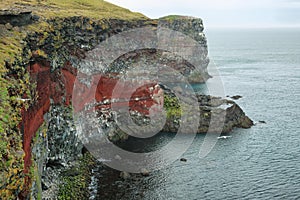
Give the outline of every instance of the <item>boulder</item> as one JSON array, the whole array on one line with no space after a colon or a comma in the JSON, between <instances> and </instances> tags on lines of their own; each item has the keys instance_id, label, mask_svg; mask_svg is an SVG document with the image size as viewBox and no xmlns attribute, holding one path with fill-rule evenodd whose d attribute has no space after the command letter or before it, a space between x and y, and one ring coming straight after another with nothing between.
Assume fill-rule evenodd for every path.
<instances>
[{"instance_id":1,"label":"boulder","mask_svg":"<svg viewBox=\"0 0 300 200\"><path fill-rule=\"evenodd\" d=\"M9 23L13 26L22 26L30 24L38 20L39 18L38 16L32 15L32 11L30 10L24 10L16 8L8 10L0 10L0 24L5 24Z\"/></svg>"},{"instance_id":2,"label":"boulder","mask_svg":"<svg viewBox=\"0 0 300 200\"><path fill-rule=\"evenodd\" d=\"M234 100L237 100L243 97L239 95L234 95L236 96L229 97Z\"/></svg>"},{"instance_id":3,"label":"boulder","mask_svg":"<svg viewBox=\"0 0 300 200\"><path fill-rule=\"evenodd\" d=\"M150 173L147 169L143 168L142 170L141 168L141 174L144 176L149 176L150 174Z\"/></svg>"},{"instance_id":4,"label":"boulder","mask_svg":"<svg viewBox=\"0 0 300 200\"><path fill-rule=\"evenodd\" d=\"M130 173L124 171L120 173L120 177L125 180L131 178L131 177Z\"/></svg>"}]
</instances>

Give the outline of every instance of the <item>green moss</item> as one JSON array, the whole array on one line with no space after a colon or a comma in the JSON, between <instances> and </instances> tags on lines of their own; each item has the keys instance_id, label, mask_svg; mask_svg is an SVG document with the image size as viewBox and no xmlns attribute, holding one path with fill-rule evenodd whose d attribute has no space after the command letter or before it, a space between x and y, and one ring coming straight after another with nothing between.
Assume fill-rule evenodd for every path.
<instances>
[{"instance_id":1,"label":"green moss","mask_svg":"<svg viewBox=\"0 0 300 200\"><path fill-rule=\"evenodd\" d=\"M164 97L164 108L167 114L167 118L176 117L180 117L182 114L182 109L180 105L179 101L176 97L172 97L168 95L165 94Z\"/></svg>"},{"instance_id":2,"label":"green moss","mask_svg":"<svg viewBox=\"0 0 300 200\"><path fill-rule=\"evenodd\" d=\"M93 158L91 154L87 153L80 159L78 166L75 166L70 169L66 170L63 174L62 180L62 184L59 186L59 190L58 199L61 200L86 199L88 199L87 198L89 194L88 188L90 180L90 173L91 169L95 164L94 158Z\"/></svg>"}]
</instances>

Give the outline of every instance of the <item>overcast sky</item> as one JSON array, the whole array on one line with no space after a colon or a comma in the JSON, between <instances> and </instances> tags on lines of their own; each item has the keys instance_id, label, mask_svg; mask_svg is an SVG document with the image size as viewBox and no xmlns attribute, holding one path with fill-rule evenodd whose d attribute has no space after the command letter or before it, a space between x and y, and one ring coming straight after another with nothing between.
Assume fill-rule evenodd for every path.
<instances>
[{"instance_id":1,"label":"overcast sky","mask_svg":"<svg viewBox=\"0 0 300 200\"><path fill-rule=\"evenodd\" d=\"M300 27L300 0L105 0L107 1L129 9L133 11L140 12L151 18L156 18L172 14L188 15L202 18L206 27L287 27L293 27L295 26Z\"/></svg>"}]
</instances>

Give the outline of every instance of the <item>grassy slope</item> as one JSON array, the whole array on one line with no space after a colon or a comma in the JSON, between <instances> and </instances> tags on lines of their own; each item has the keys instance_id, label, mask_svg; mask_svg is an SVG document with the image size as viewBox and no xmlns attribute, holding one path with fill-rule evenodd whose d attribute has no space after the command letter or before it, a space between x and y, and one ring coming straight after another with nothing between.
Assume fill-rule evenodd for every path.
<instances>
[{"instance_id":1,"label":"grassy slope","mask_svg":"<svg viewBox=\"0 0 300 200\"><path fill-rule=\"evenodd\" d=\"M20 121L20 109L25 105L21 101L17 102L18 94L22 94L29 91L29 76L24 70L23 66L13 65L14 69L18 68L18 77L22 77L17 79L9 78L4 74L8 71L4 62L13 63L17 60L22 62L25 59L21 57L23 47L22 40L26 36L28 32L37 31L42 31L47 30L48 25L46 22L47 19L56 18L62 18L74 16L84 16L95 20L106 19L124 19L128 20L143 19L147 18L139 13L133 13L126 9L122 8L101 0L26 0L22 1L6 0L0 0L0 10L12 9L31 10L34 15L38 15L40 19L38 23L18 28L14 28L11 30L7 30L4 25L0 25L0 199L14 199L14 194L22 189L22 184L24 184L24 179L22 175L23 168L22 137L20 133L16 128ZM16 96L8 96L8 88L15 90ZM5 184L5 188L1 187Z\"/></svg>"},{"instance_id":2,"label":"grassy slope","mask_svg":"<svg viewBox=\"0 0 300 200\"><path fill-rule=\"evenodd\" d=\"M108 19L108 18L132 20L137 19L144 19L148 18L139 13L135 13L102 0L26 0L22 1L4 0L0 0L0 10L5 9L14 9L18 8L33 11L33 14L38 15L42 19L39 21L44 21L47 19L58 17L85 16L96 20L101 19ZM0 66L3 65L4 59L9 59L13 60L15 56L19 54L21 45L20 42L21 38L24 37L24 32L0 30L1 31L0 54ZM45 23L41 22L39 24L35 24L35 29L45 26Z\"/></svg>"},{"instance_id":3,"label":"grassy slope","mask_svg":"<svg viewBox=\"0 0 300 200\"><path fill-rule=\"evenodd\" d=\"M125 19L129 19L146 18L145 16L139 13L135 13L123 8L101 0L25 0L21 1L7 0L1 0L0 10L1 9L16 7L21 8L26 7L32 10L34 14L47 18L56 17L81 16L84 16L96 19L110 18Z\"/></svg>"}]
</instances>

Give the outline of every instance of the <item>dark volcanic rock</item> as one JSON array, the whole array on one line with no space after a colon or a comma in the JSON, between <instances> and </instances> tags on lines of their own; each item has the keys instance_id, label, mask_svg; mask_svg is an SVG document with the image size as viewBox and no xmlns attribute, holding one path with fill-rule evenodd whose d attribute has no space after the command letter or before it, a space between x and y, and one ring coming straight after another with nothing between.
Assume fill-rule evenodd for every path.
<instances>
[{"instance_id":1,"label":"dark volcanic rock","mask_svg":"<svg viewBox=\"0 0 300 200\"><path fill-rule=\"evenodd\" d=\"M226 133L230 132L234 128L249 128L253 126L253 121L248 117L247 117L243 111L235 102L217 97L210 96L206 95L197 95L200 111L200 116L189 116L191 117L195 117L195 119L199 118L199 125L197 133ZM163 130L167 132L172 132L176 133L180 125L181 121L180 117L171 116L167 120Z\"/></svg>"},{"instance_id":2,"label":"dark volcanic rock","mask_svg":"<svg viewBox=\"0 0 300 200\"><path fill-rule=\"evenodd\" d=\"M266 124L266 121L260 120L259 123L264 124Z\"/></svg>"},{"instance_id":3,"label":"dark volcanic rock","mask_svg":"<svg viewBox=\"0 0 300 200\"><path fill-rule=\"evenodd\" d=\"M234 95L236 96L229 97L234 100L237 100L243 97L239 95Z\"/></svg>"},{"instance_id":4,"label":"dark volcanic rock","mask_svg":"<svg viewBox=\"0 0 300 200\"><path fill-rule=\"evenodd\" d=\"M184 40L185 45L194 45L191 41L196 41L198 44L192 51L196 54L188 59L192 61L194 60L196 65L194 71L189 74L188 79L190 83L203 83L207 81L211 77L207 71L207 67L209 63L207 44L206 36L203 31L204 30L203 23L202 19L188 16L181 16L174 15L165 17L159 19L159 27L167 28L184 34L188 36L192 40ZM200 58L200 63L196 61Z\"/></svg>"},{"instance_id":5,"label":"dark volcanic rock","mask_svg":"<svg viewBox=\"0 0 300 200\"><path fill-rule=\"evenodd\" d=\"M12 25L13 26L22 26L30 24L39 19L39 17L37 16L32 15L32 11L26 10L13 9L11 10L0 10L0 24L6 24L8 23Z\"/></svg>"}]
</instances>

